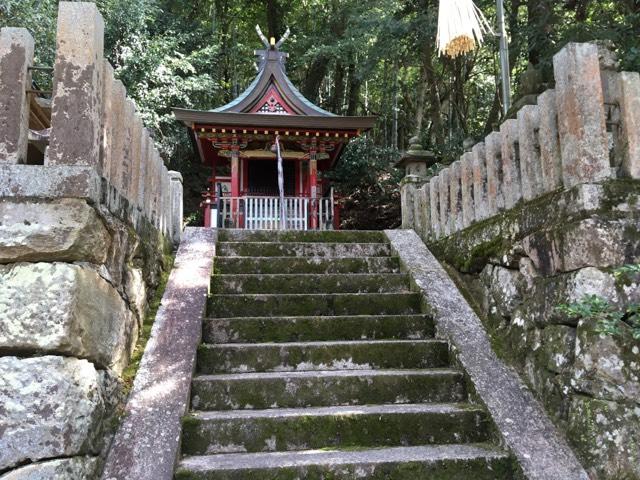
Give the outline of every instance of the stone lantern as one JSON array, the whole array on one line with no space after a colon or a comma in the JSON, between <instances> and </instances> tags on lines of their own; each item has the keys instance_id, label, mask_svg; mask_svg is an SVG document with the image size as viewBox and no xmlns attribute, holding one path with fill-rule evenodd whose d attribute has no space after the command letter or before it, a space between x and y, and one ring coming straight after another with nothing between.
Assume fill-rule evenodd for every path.
<instances>
[{"instance_id":1,"label":"stone lantern","mask_svg":"<svg viewBox=\"0 0 640 480\"><path fill-rule=\"evenodd\" d=\"M395 165L396 168L405 168L405 176L400 183L402 218L402 228L413 229L420 232L426 226L422 224L422 209L427 207L422 198L423 195L419 194L422 188L428 181L428 169L436 163L437 159L434 153L424 149L419 143L418 137L412 137L409 141L409 148Z\"/></svg>"}]
</instances>

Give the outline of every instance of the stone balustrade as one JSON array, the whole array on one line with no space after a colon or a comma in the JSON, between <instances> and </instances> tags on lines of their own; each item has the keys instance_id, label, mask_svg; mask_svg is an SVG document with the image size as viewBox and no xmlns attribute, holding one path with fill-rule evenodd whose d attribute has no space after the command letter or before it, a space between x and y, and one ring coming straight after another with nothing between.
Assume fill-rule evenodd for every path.
<instances>
[{"instance_id":1,"label":"stone balustrade","mask_svg":"<svg viewBox=\"0 0 640 480\"><path fill-rule=\"evenodd\" d=\"M31 75L34 56L34 40L25 28L1 28L0 35L0 470L2 479L51 478L82 480L97 478L123 398L126 369L148 315L148 304L161 282L161 276L171 266L170 255L182 232L182 178L179 173L168 171L151 136L110 64L103 57L104 21L93 2L60 2L52 98L34 97ZM47 126L50 105L50 131L31 132L30 125Z\"/></svg>"},{"instance_id":2,"label":"stone balustrade","mask_svg":"<svg viewBox=\"0 0 640 480\"><path fill-rule=\"evenodd\" d=\"M174 243L178 243L181 230L182 200L182 184L180 175L167 169L149 131L144 126L133 101L127 97L124 85L115 78L113 68L103 56L104 22L95 4L86 2L61 2L58 16L49 143L41 165L26 164L29 132L29 101L34 51L34 40L25 28L3 28L0 32L0 197L44 198L83 198L95 204L103 204L115 215L139 228L148 222Z\"/></svg>"},{"instance_id":3,"label":"stone balustrade","mask_svg":"<svg viewBox=\"0 0 640 480\"><path fill-rule=\"evenodd\" d=\"M531 201L556 190L568 190L578 185L598 183L611 179L622 178L640 179L640 73L617 72L615 59L610 51L591 43L570 43L554 56L555 89L546 91L538 96L537 104L524 106L513 119L506 120L500 127L433 178L414 179L402 185L403 208L411 210L411 214L403 213L403 227L415 229L424 239L434 241L447 237L476 223L513 208L521 202Z\"/></svg>"}]
</instances>

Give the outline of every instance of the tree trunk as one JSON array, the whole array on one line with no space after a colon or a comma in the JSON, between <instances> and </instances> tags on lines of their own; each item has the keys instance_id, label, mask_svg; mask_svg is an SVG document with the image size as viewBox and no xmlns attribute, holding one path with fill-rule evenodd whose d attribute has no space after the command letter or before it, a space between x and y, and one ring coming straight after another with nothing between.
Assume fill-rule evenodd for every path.
<instances>
[{"instance_id":1,"label":"tree trunk","mask_svg":"<svg viewBox=\"0 0 640 480\"><path fill-rule=\"evenodd\" d=\"M340 114L342 113L343 107L345 88L345 70L344 66L340 60L337 60L335 66L335 71L333 91L329 104L329 108L333 113Z\"/></svg>"},{"instance_id":2,"label":"tree trunk","mask_svg":"<svg viewBox=\"0 0 640 480\"><path fill-rule=\"evenodd\" d=\"M268 38L274 37L277 41L283 33L281 28L282 22L282 16L283 12L278 0L266 0L266 8L268 31Z\"/></svg>"},{"instance_id":3,"label":"tree trunk","mask_svg":"<svg viewBox=\"0 0 640 480\"><path fill-rule=\"evenodd\" d=\"M346 116L353 116L357 115L357 111L360 97L361 83L361 79L357 77L356 72L356 67L355 62L350 62L348 69L348 79L349 83Z\"/></svg>"}]
</instances>

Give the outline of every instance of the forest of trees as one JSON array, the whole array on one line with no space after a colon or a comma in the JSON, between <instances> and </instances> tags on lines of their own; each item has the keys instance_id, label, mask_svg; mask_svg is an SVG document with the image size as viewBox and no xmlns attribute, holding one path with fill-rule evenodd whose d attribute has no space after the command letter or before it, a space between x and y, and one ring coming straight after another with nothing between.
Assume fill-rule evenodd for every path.
<instances>
[{"instance_id":1,"label":"forest of trees","mask_svg":"<svg viewBox=\"0 0 640 480\"><path fill-rule=\"evenodd\" d=\"M398 181L402 174L392 169L392 163L412 135L419 135L422 144L439 155L443 164L452 161L460 153L464 138L480 138L501 123L502 115L498 85L499 68L497 39L489 34L486 44L472 54L454 60L438 57L435 41L439 0L96 0L106 20L106 53L142 114L147 126L153 130L168 165L186 174L187 210L195 217L199 195L208 174L197 163L185 131L174 119L170 107L212 109L239 95L255 76L253 50L261 46L254 29L258 23L269 36L280 37L288 25L293 33L283 48L289 53L288 72L291 79L307 97L329 111L344 115L376 115L379 119L374 131L351 146L334 176L346 204L345 227L374 228L396 225L399 217ZM514 98L536 91L552 82L551 58L567 41L608 40L617 48L623 69L640 70L640 0L506 0ZM0 0L0 26L22 26L30 29L37 41L37 65L53 65L57 0ZM495 0L475 0L493 26L495 22ZM36 81L44 87L50 79L40 75Z\"/></svg>"}]
</instances>

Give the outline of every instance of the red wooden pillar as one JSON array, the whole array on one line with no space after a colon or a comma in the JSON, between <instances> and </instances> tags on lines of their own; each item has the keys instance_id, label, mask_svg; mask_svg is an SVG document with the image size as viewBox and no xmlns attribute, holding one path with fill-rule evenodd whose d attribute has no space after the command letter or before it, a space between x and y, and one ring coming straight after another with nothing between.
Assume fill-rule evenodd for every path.
<instances>
[{"instance_id":1,"label":"red wooden pillar","mask_svg":"<svg viewBox=\"0 0 640 480\"><path fill-rule=\"evenodd\" d=\"M239 151L238 139L235 133L232 138L231 151L231 213L233 225L236 229L239 225L239 207L240 185Z\"/></svg>"},{"instance_id":2,"label":"red wooden pillar","mask_svg":"<svg viewBox=\"0 0 640 480\"><path fill-rule=\"evenodd\" d=\"M318 228L318 204L317 199L318 195L317 188L317 142L315 138L311 142L309 153L310 158L309 169L311 208L310 228L314 230Z\"/></svg>"}]
</instances>

